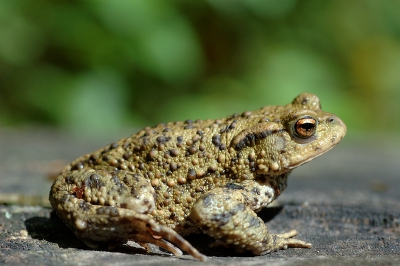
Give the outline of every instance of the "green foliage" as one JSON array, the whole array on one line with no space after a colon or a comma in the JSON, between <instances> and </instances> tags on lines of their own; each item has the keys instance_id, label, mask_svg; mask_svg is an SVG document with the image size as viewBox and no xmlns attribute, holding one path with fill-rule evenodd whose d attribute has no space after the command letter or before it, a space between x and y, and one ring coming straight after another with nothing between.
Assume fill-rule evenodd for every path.
<instances>
[{"instance_id":1,"label":"green foliage","mask_svg":"<svg viewBox=\"0 0 400 266\"><path fill-rule=\"evenodd\" d=\"M349 130L380 131L392 131L399 130L400 109L400 30L399 1L291 0L214 0L203 1L171 0L89 0L83 1L9 0L0 2L0 125L43 124L87 130L113 131L121 127L136 126L181 119L214 118L271 104L286 104L302 91L312 92L320 96L324 109L337 113L348 124Z\"/></svg>"}]
</instances>

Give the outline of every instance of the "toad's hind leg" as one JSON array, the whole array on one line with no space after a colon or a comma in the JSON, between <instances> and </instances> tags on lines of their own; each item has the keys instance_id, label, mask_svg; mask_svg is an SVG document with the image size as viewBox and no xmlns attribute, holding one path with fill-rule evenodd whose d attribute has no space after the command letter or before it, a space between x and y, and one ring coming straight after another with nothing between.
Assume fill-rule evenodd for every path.
<instances>
[{"instance_id":1,"label":"toad's hind leg","mask_svg":"<svg viewBox=\"0 0 400 266\"><path fill-rule=\"evenodd\" d=\"M191 212L190 217L203 231L211 236L228 244L233 245L239 249L245 249L251 251L256 255L263 255L279 249L285 249L289 247L311 248L311 244L303 241L290 238L298 233L294 230L281 234L270 234L267 227L251 208L247 207L248 199L246 196L247 191L239 189L233 189L221 188L209 192L203 195L194 205Z\"/></svg>"},{"instance_id":2,"label":"toad's hind leg","mask_svg":"<svg viewBox=\"0 0 400 266\"><path fill-rule=\"evenodd\" d=\"M107 206L102 207L92 206L98 214L91 215L84 228L77 228L74 233L80 238L84 240L89 239L96 242L125 242L131 240L143 244L150 243L168 250L176 256L181 256L183 251L202 261L206 261L206 257L202 254L188 242L173 230L167 227L157 224L156 221L146 214L140 214L134 211L126 209ZM82 219L79 214L75 218L77 222Z\"/></svg>"},{"instance_id":3,"label":"toad's hind leg","mask_svg":"<svg viewBox=\"0 0 400 266\"><path fill-rule=\"evenodd\" d=\"M63 221L74 231L75 235L90 247L95 248L100 243L125 243L130 240L143 244L150 243L161 247L178 256L182 255L180 248L199 260L205 261L206 257L200 253L188 242L173 230L157 223L149 214L154 208L154 190L144 177L124 171L115 171L111 173L100 170L81 169L76 171L67 172L60 175L52 186L49 198L52 206Z\"/></svg>"}]
</instances>

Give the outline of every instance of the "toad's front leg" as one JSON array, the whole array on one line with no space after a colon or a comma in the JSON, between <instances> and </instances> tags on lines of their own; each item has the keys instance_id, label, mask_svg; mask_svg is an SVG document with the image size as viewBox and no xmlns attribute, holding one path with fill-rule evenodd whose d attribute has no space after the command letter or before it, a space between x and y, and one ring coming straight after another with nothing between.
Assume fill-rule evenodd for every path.
<instances>
[{"instance_id":1,"label":"toad's front leg","mask_svg":"<svg viewBox=\"0 0 400 266\"><path fill-rule=\"evenodd\" d=\"M270 234L267 227L252 209L257 209L261 206L257 206L259 198L255 197L263 187L256 184L256 189L249 189L242 185L229 184L225 187L215 189L203 195L195 204L192 209L190 217L203 231L211 236L228 244L234 245L240 249L244 249L252 251L256 255L263 255L279 249L285 249L289 247L311 248L311 244L300 240L289 238L297 234L295 229L283 234Z\"/></svg>"}]
</instances>

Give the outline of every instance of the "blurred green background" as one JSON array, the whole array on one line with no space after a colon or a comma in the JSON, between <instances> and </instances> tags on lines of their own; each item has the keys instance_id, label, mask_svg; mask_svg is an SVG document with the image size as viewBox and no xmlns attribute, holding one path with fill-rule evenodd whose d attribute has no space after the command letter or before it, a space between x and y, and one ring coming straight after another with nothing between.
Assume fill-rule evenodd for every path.
<instances>
[{"instance_id":1,"label":"blurred green background","mask_svg":"<svg viewBox=\"0 0 400 266\"><path fill-rule=\"evenodd\" d=\"M0 4L0 126L19 127L29 125L51 126L85 132L109 132L128 127L134 127L190 118L215 118L268 105L286 104L302 91L315 92L320 98L324 109L340 116L348 126L350 135L359 133L394 133L400 129L400 1L382 0L227 0L192 1L186 0L86 0L55 1L45 0L26 1L20 0L2 0Z\"/></svg>"}]
</instances>

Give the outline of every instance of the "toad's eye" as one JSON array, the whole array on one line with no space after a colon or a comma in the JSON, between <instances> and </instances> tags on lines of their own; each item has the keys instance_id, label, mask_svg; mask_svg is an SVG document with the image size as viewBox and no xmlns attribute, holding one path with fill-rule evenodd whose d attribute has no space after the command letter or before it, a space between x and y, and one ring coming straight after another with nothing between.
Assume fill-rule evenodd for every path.
<instances>
[{"instance_id":1,"label":"toad's eye","mask_svg":"<svg viewBox=\"0 0 400 266\"><path fill-rule=\"evenodd\" d=\"M305 139L306 138L312 137L315 134L317 125L317 121L313 117L307 116L302 118L301 118L295 122L294 127L294 131L297 137Z\"/></svg>"}]
</instances>

